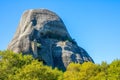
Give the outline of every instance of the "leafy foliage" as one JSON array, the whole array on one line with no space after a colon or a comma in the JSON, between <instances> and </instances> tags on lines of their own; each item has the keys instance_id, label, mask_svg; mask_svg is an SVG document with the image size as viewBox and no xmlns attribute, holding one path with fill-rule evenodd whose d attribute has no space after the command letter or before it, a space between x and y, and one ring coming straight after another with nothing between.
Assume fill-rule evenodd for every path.
<instances>
[{"instance_id":1,"label":"leafy foliage","mask_svg":"<svg viewBox=\"0 0 120 80\"><path fill-rule=\"evenodd\" d=\"M102 64L96 64L89 62L85 62L82 64L72 63L68 66L66 71L64 72L62 72L56 68L54 69L51 68L51 67L44 65L43 64L43 63L36 60L30 55L22 55L22 53L16 54L18 53L14 53L11 51L0 51L0 80L120 80L120 60L114 60L112 63L108 64L105 62L100 63Z\"/></svg>"},{"instance_id":2,"label":"leafy foliage","mask_svg":"<svg viewBox=\"0 0 120 80\"><path fill-rule=\"evenodd\" d=\"M102 62L100 65L91 63L92 62L85 62L82 64L77 64L71 63L67 68L67 70L64 74L64 80L120 80L120 60L115 60L110 64L105 63L107 62Z\"/></svg>"},{"instance_id":3,"label":"leafy foliage","mask_svg":"<svg viewBox=\"0 0 120 80\"><path fill-rule=\"evenodd\" d=\"M10 51L2 51L4 52L0 52L0 55L2 59L0 61L0 80L56 80L61 79L60 76L61 78L63 73L57 69L53 69L50 67L43 65L43 63L36 60L31 57L33 56L28 55L24 55L24 56L20 53L21 54L16 54Z\"/></svg>"}]
</instances>

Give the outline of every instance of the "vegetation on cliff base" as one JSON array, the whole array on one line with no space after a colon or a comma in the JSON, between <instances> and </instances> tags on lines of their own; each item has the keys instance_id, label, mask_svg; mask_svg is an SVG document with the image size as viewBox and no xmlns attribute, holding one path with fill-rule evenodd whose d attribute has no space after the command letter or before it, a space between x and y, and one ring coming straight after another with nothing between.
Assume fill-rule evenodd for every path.
<instances>
[{"instance_id":1,"label":"vegetation on cliff base","mask_svg":"<svg viewBox=\"0 0 120 80\"><path fill-rule=\"evenodd\" d=\"M51 67L44 65L43 64L43 63L36 60L30 55L24 55L24 56L20 53L21 54L16 54L11 51L0 51L0 80L120 80L120 60L114 60L112 63L108 64L105 62L100 63L102 64L94 64L90 62L86 62L82 64L71 63L67 68L68 69L64 72L61 71L57 69L58 68L52 69Z\"/></svg>"},{"instance_id":2,"label":"vegetation on cliff base","mask_svg":"<svg viewBox=\"0 0 120 80\"><path fill-rule=\"evenodd\" d=\"M56 80L60 79L60 78L63 73L64 72L62 72L57 69L53 69L50 67L43 65L41 61L40 63L38 60L33 59L31 55L24 55L24 56L20 53L21 54L16 54L10 51L2 51L1 53L0 51L0 55L2 59L0 61L0 80Z\"/></svg>"}]
</instances>

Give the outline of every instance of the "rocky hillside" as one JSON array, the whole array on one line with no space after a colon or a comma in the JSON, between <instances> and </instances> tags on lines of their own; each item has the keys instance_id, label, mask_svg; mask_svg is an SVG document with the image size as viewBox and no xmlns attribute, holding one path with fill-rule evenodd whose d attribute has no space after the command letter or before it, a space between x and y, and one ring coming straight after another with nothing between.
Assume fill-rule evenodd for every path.
<instances>
[{"instance_id":1,"label":"rocky hillside","mask_svg":"<svg viewBox=\"0 0 120 80\"><path fill-rule=\"evenodd\" d=\"M8 46L8 50L11 50L17 53L21 52L24 54L30 54L34 56L32 57L39 59L39 60L44 62L44 64L54 67L57 67L62 70L66 70L66 68L71 62L80 63L86 62L89 61L93 62L92 58L91 58L85 50L78 46L76 42L72 39L67 30L66 27L60 17L53 12L50 11L46 9L35 9L33 10L28 10L23 14L14 37Z\"/></svg>"}]
</instances>

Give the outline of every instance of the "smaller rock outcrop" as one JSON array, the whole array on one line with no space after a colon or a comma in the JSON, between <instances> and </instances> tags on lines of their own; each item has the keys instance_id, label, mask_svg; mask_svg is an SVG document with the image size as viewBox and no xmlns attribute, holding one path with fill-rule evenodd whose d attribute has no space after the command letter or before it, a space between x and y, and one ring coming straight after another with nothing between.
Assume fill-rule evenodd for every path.
<instances>
[{"instance_id":1,"label":"smaller rock outcrop","mask_svg":"<svg viewBox=\"0 0 120 80\"><path fill-rule=\"evenodd\" d=\"M24 54L30 54L34 56L32 57L38 58L38 59L43 61L44 63L45 64L53 67L57 67L62 70L65 70L69 63L70 64L72 62L78 63L82 63L88 61L94 62L93 61L92 59L85 50L78 46L76 42L71 38L66 28L66 27L60 17L53 12L50 11L46 9L35 9L33 10L29 10L24 13L21 19L18 27L14 37L13 39L8 46L8 50L11 50L18 53L21 52Z\"/></svg>"}]
</instances>

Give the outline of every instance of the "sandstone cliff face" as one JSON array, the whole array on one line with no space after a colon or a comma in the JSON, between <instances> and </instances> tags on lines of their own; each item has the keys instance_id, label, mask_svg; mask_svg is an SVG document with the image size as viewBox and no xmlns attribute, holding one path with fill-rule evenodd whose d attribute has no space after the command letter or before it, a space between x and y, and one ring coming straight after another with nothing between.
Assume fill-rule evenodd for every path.
<instances>
[{"instance_id":1,"label":"sandstone cliff face","mask_svg":"<svg viewBox=\"0 0 120 80\"><path fill-rule=\"evenodd\" d=\"M50 11L46 9L35 9L33 10L29 10L24 13L21 19L16 32L13 39L12 40L8 46L8 50L11 50L17 53L21 52L24 54L30 54L34 56L32 57L38 58L38 59L43 61L44 63L45 64L53 67L57 67L62 70L65 70L69 63L74 62L78 63L82 63L86 61L90 61L93 62L92 58L91 58L85 50L79 47L75 41L71 38L63 22L60 17L53 12Z\"/></svg>"}]
</instances>

